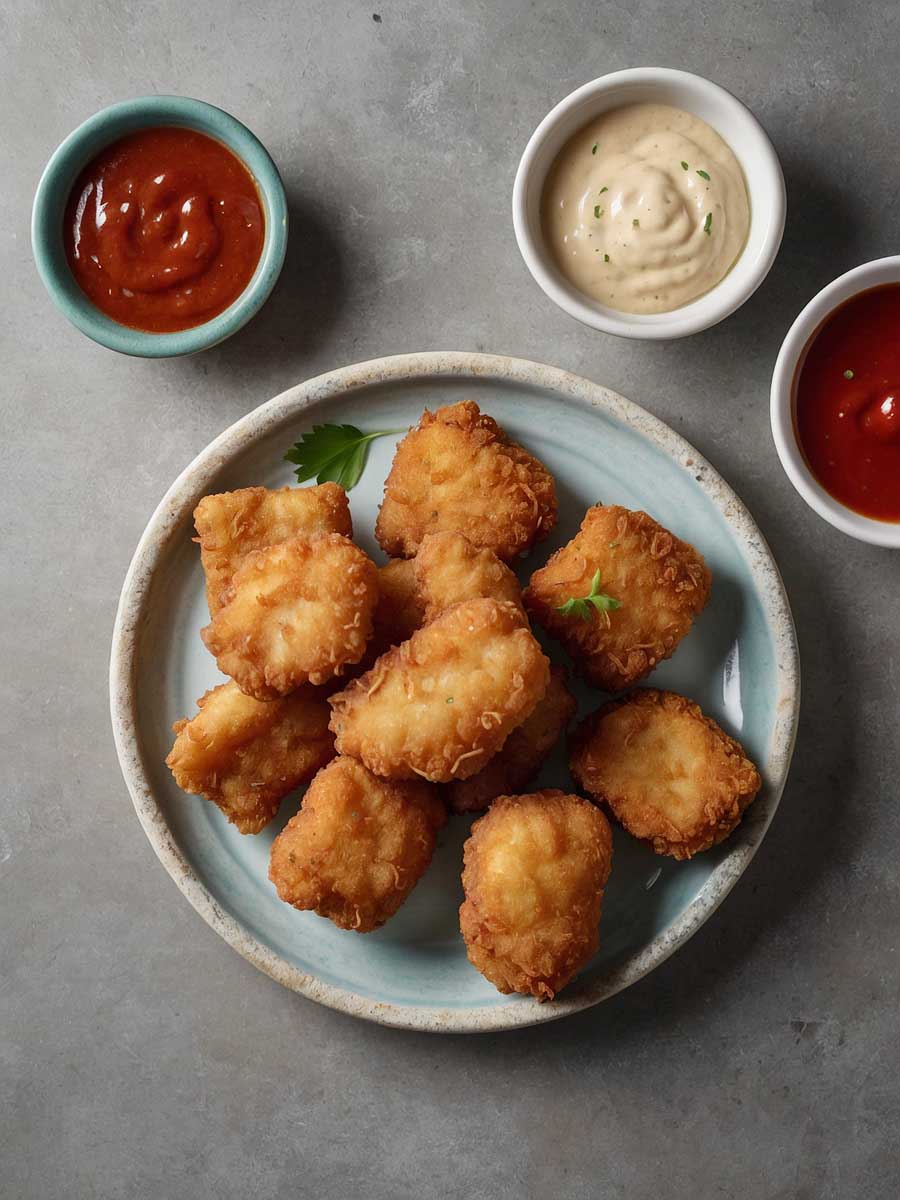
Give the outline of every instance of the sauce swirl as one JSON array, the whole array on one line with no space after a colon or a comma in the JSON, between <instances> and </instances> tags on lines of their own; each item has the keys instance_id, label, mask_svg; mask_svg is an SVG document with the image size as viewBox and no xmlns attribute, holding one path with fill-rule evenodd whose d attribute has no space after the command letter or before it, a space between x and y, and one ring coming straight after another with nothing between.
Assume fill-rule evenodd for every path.
<instances>
[{"instance_id":1,"label":"sauce swirl","mask_svg":"<svg viewBox=\"0 0 900 1200\"><path fill-rule=\"evenodd\" d=\"M809 468L824 488L841 503L867 517L883 521L900 522L900 283L869 289L852 298L830 315L813 337L795 380L795 425L798 441Z\"/></svg>"},{"instance_id":2,"label":"sauce swirl","mask_svg":"<svg viewBox=\"0 0 900 1200\"><path fill-rule=\"evenodd\" d=\"M120 324L153 333L174 332L202 324L227 308L248 285L262 252L265 224L259 195L248 169L228 148L204 134L183 128L157 128L138 131L106 147L83 171L71 193L66 211L64 234L68 261L75 279L97 308Z\"/></svg>"},{"instance_id":3,"label":"sauce swirl","mask_svg":"<svg viewBox=\"0 0 900 1200\"><path fill-rule=\"evenodd\" d=\"M742 252L750 226L749 198L741 168L730 148L708 124L696 116L667 105L642 103L609 110L577 132L565 145L549 171L542 198L542 223L546 241L562 274L583 293L616 310L632 313L666 313L699 298L723 279Z\"/></svg>"}]
</instances>

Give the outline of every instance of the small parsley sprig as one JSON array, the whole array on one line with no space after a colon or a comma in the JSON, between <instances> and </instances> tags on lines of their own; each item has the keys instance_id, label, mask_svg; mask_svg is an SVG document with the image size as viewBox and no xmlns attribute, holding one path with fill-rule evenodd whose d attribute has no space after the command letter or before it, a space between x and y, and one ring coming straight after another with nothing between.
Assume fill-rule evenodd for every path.
<instances>
[{"instance_id":1,"label":"small parsley sprig","mask_svg":"<svg viewBox=\"0 0 900 1200\"><path fill-rule=\"evenodd\" d=\"M619 609L622 605L621 601L599 591L601 576L601 572L598 568L593 577L589 594L583 597L571 597L562 605L556 606L556 610L564 616L574 616L585 620L590 619L592 606L596 612L606 613Z\"/></svg>"},{"instance_id":2,"label":"small parsley sprig","mask_svg":"<svg viewBox=\"0 0 900 1200\"><path fill-rule=\"evenodd\" d=\"M330 481L338 483L348 491L358 483L364 469L370 443L378 438L404 432L406 430L383 430L365 433L353 425L322 424L313 426L312 432L304 433L285 456L285 460L295 464L298 482L302 483L314 477L319 484Z\"/></svg>"}]
</instances>

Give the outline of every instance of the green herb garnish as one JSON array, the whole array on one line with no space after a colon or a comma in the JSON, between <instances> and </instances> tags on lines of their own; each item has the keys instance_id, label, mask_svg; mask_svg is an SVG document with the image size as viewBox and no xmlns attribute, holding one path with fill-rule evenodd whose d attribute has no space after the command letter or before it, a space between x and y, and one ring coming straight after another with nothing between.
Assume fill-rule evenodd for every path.
<instances>
[{"instance_id":1,"label":"green herb garnish","mask_svg":"<svg viewBox=\"0 0 900 1200\"><path fill-rule=\"evenodd\" d=\"M449 697L445 700L447 704L453 704L454 702L454 697Z\"/></svg>"},{"instance_id":2,"label":"green herb garnish","mask_svg":"<svg viewBox=\"0 0 900 1200\"><path fill-rule=\"evenodd\" d=\"M682 160L680 166L681 164L682 169L686 171L689 169L689 164L686 162Z\"/></svg>"},{"instance_id":3,"label":"green herb garnish","mask_svg":"<svg viewBox=\"0 0 900 1200\"><path fill-rule=\"evenodd\" d=\"M591 606L598 612L606 613L621 608L621 601L599 591L601 572L598 568L593 577L589 594L580 598L573 597L569 599L561 606L556 606L556 610L565 616L575 616L581 619L591 619Z\"/></svg>"},{"instance_id":4,"label":"green herb garnish","mask_svg":"<svg viewBox=\"0 0 900 1200\"><path fill-rule=\"evenodd\" d=\"M284 457L286 461L297 464L295 472L298 482L302 483L314 477L319 484L330 481L338 483L348 491L358 483L364 469L370 442L378 438L404 432L406 430L383 430L365 434L353 425L322 424L313 426L312 432L304 433Z\"/></svg>"},{"instance_id":5,"label":"green herb garnish","mask_svg":"<svg viewBox=\"0 0 900 1200\"><path fill-rule=\"evenodd\" d=\"M711 212L706 215L703 227L703 232L708 235L711 235L712 216Z\"/></svg>"},{"instance_id":6,"label":"green herb garnish","mask_svg":"<svg viewBox=\"0 0 900 1200\"><path fill-rule=\"evenodd\" d=\"M854 377L854 371L851 369L846 369L843 373L845 379L852 380Z\"/></svg>"},{"instance_id":7,"label":"green herb garnish","mask_svg":"<svg viewBox=\"0 0 900 1200\"><path fill-rule=\"evenodd\" d=\"M632 224L634 228L638 228L640 225L639 219L633 219L633 220Z\"/></svg>"},{"instance_id":8,"label":"green herb garnish","mask_svg":"<svg viewBox=\"0 0 900 1200\"><path fill-rule=\"evenodd\" d=\"M594 216L597 220L602 216L603 210L601 206L595 204L594 209Z\"/></svg>"},{"instance_id":9,"label":"green herb garnish","mask_svg":"<svg viewBox=\"0 0 900 1200\"><path fill-rule=\"evenodd\" d=\"M607 186L603 186L605 187L601 188L598 194L601 195L608 191L609 190Z\"/></svg>"},{"instance_id":10,"label":"green herb garnish","mask_svg":"<svg viewBox=\"0 0 900 1200\"><path fill-rule=\"evenodd\" d=\"M592 148L592 152L591 150L592 155L596 155L598 148L598 144L595 143Z\"/></svg>"},{"instance_id":11,"label":"green herb garnish","mask_svg":"<svg viewBox=\"0 0 900 1200\"><path fill-rule=\"evenodd\" d=\"M702 170L697 170L696 174L700 177L707 181L710 181L710 176L706 171Z\"/></svg>"},{"instance_id":12,"label":"green herb garnish","mask_svg":"<svg viewBox=\"0 0 900 1200\"><path fill-rule=\"evenodd\" d=\"M608 254L604 254L604 260L605 264L610 262L610 258Z\"/></svg>"}]
</instances>

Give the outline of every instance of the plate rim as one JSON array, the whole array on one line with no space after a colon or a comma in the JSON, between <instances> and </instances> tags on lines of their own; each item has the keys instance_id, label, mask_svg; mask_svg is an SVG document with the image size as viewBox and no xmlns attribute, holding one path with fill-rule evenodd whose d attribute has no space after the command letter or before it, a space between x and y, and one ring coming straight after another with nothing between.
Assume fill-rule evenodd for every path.
<instances>
[{"instance_id":1,"label":"plate rim","mask_svg":"<svg viewBox=\"0 0 900 1200\"><path fill-rule=\"evenodd\" d=\"M519 358L464 351L427 351L372 359L338 368L293 385L235 421L200 451L175 479L152 514L140 538L124 580L113 629L109 679L111 723L120 767L140 823L160 862L195 910L226 943L275 981L329 1008L391 1027L432 1032L494 1032L556 1020L599 1003L641 979L683 945L715 911L749 865L770 824L782 796L795 743L800 703L800 666L796 632L784 583L768 544L743 502L712 466L686 439L645 409L617 393L563 369ZM313 404L375 384L440 378L489 379L555 391L590 408L598 408L643 436L695 476L698 485L724 517L751 572L774 644L777 688L774 724L764 771L770 787L761 819L757 800L752 835L735 842L694 899L665 931L616 965L549 1004L517 996L502 1004L458 1009L382 1002L321 980L286 961L227 913L197 876L165 821L143 762L136 713L135 677L137 643L149 588L172 535L214 477L234 454L282 423L288 423Z\"/></svg>"}]
</instances>

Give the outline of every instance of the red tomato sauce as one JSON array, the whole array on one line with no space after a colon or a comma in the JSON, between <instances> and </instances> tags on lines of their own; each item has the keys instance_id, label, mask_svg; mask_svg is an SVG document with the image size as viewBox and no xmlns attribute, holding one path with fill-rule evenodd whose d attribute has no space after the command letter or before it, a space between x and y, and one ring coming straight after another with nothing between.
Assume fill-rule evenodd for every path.
<instances>
[{"instance_id":1,"label":"red tomato sauce","mask_svg":"<svg viewBox=\"0 0 900 1200\"><path fill-rule=\"evenodd\" d=\"M885 285L862 292L838 308L815 334L795 383L795 424L798 440L809 467L823 487L837 500L863 515L885 521L900 521L900 285Z\"/></svg>"},{"instance_id":2,"label":"red tomato sauce","mask_svg":"<svg viewBox=\"0 0 900 1200\"><path fill-rule=\"evenodd\" d=\"M260 259L266 226L259 194L248 169L227 147L200 132L179 128L156 128L138 131L105 148L84 170L72 190L66 210L64 234L68 261L76 281L98 309L120 324L153 333L173 332L199 325L225 310L244 291Z\"/></svg>"}]
</instances>

